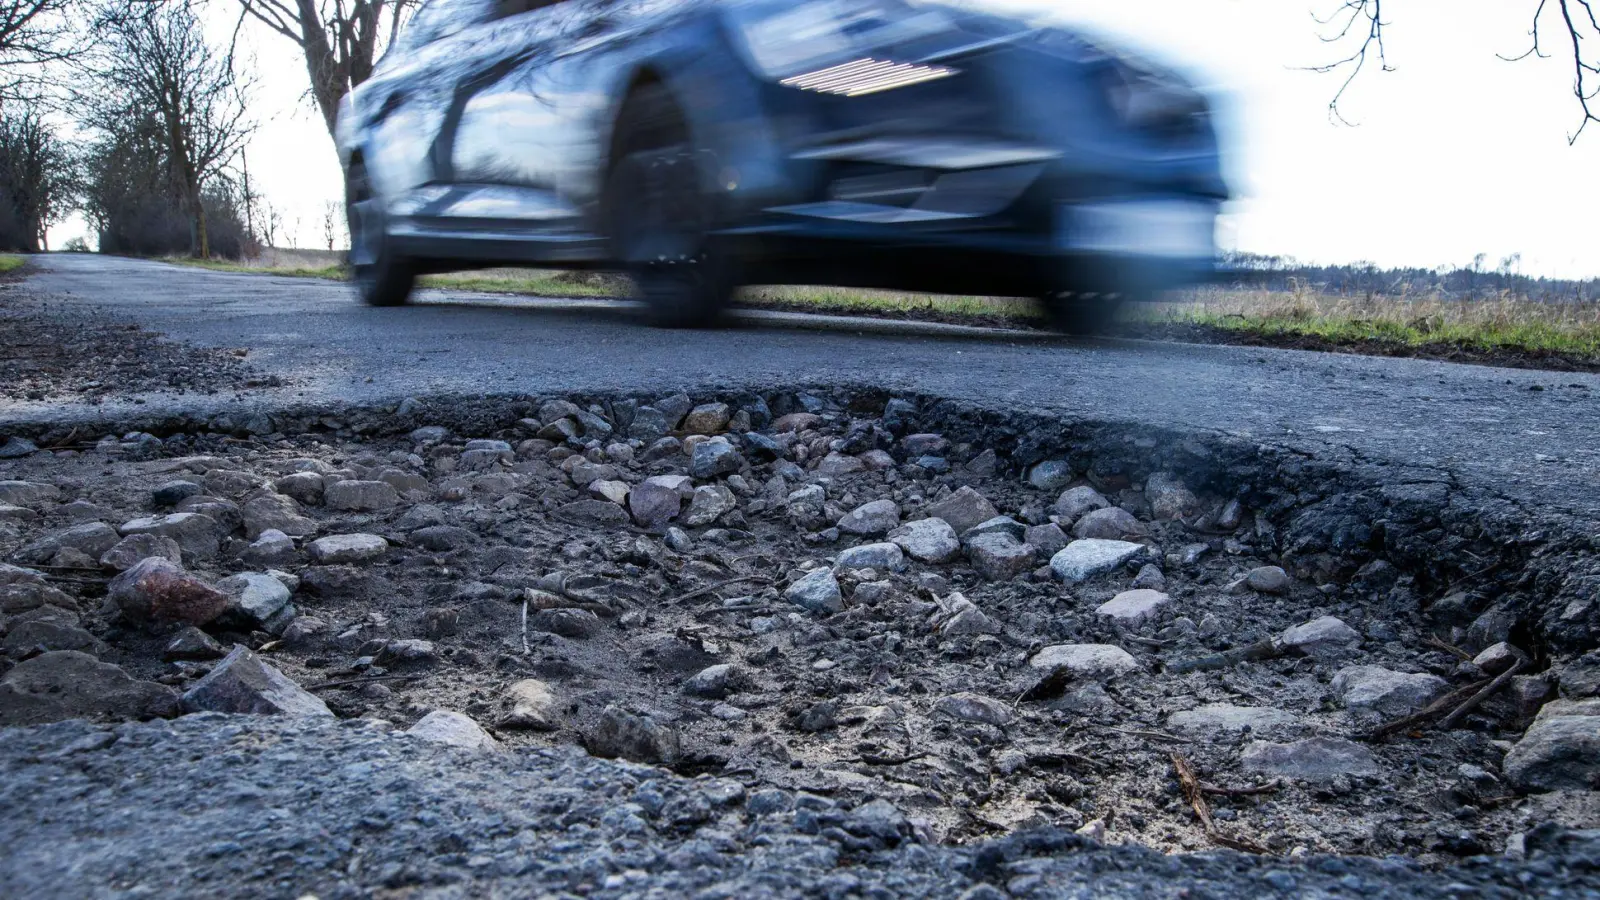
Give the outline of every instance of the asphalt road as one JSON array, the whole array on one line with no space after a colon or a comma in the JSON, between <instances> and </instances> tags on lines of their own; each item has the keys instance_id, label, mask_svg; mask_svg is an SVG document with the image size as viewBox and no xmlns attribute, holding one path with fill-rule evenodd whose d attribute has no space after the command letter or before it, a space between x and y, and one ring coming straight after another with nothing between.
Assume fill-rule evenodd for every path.
<instances>
[{"instance_id":1,"label":"asphalt road","mask_svg":"<svg viewBox=\"0 0 1600 900\"><path fill-rule=\"evenodd\" d=\"M289 386L249 394L150 402L184 403L200 411L279 402L395 400L408 395L625 391L651 396L677 389L865 384L1089 419L1226 432L1328 458L1399 467L1396 478L1448 478L1515 501L1592 518L1600 508L1600 431L1595 422L1600 376L1263 349L1134 342L1086 342L1029 334L755 313L720 331L678 332L646 328L626 303L546 300L428 291L408 308L372 309L359 305L347 285L316 280L213 272L152 262L82 255L39 256L24 288L202 345L248 349L251 364L289 379ZM105 415L107 409L21 402L0 390L0 422Z\"/></svg>"}]
</instances>

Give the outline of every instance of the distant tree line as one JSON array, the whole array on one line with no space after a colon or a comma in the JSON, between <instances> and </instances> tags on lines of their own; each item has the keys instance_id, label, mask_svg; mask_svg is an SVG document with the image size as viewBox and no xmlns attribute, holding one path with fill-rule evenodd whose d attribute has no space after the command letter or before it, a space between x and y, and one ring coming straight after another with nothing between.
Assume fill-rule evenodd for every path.
<instances>
[{"instance_id":1,"label":"distant tree line","mask_svg":"<svg viewBox=\"0 0 1600 900\"><path fill-rule=\"evenodd\" d=\"M1529 276L1521 273L1521 253L1504 257L1491 267L1487 255L1479 253L1467 265L1446 265L1433 268L1405 267L1384 268L1367 261L1332 266L1301 262L1292 257L1232 251L1222 255L1222 281L1233 285L1283 291L1306 288L1343 295L1439 297L1464 300L1497 298L1507 296L1546 301L1585 301L1600 298L1600 279L1576 280Z\"/></svg>"}]
</instances>

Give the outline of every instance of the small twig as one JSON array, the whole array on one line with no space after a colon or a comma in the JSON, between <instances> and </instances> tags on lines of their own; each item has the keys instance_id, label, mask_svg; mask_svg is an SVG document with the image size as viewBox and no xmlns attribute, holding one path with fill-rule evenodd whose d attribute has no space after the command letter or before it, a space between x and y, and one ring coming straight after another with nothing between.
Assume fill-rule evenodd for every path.
<instances>
[{"instance_id":1,"label":"small twig","mask_svg":"<svg viewBox=\"0 0 1600 900\"><path fill-rule=\"evenodd\" d=\"M1281 783L1275 780L1264 785L1249 787L1226 787L1201 783L1201 790L1206 794L1221 796L1243 796L1256 795L1273 792L1281 789Z\"/></svg>"},{"instance_id":2,"label":"small twig","mask_svg":"<svg viewBox=\"0 0 1600 900\"><path fill-rule=\"evenodd\" d=\"M1449 653L1455 656L1462 661L1471 661L1474 657L1465 651L1435 636L1429 636L1423 643Z\"/></svg>"},{"instance_id":3,"label":"small twig","mask_svg":"<svg viewBox=\"0 0 1600 900\"><path fill-rule=\"evenodd\" d=\"M531 655L531 652L528 641L528 623L529 595L525 592L524 594L521 617L521 638L524 655Z\"/></svg>"},{"instance_id":4,"label":"small twig","mask_svg":"<svg viewBox=\"0 0 1600 900\"><path fill-rule=\"evenodd\" d=\"M1381 740L1393 734L1425 724L1435 717L1450 709L1470 695L1486 687L1492 680L1485 679L1456 690L1434 702L1419 712L1384 723L1376 727L1364 739L1370 741Z\"/></svg>"},{"instance_id":5,"label":"small twig","mask_svg":"<svg viewBox=\"0 0 1600 900\"><path fill-rule=\"evenodd\" d=\"M1439 598L1447 597L1456 589L1482 576L1501 568L1506 562L1498 561L1467 575L1448 585L1440 592Z\"/></svg>"},{"instance_id":6,"label":"small twig","mask_svg":"<svg viewBox=\"0 0 1600 900\"><path fill-rule=\"evenodd\" d=\"M694 590L668 601L669 604L680 604L714 592L722 588L735 584L752 581L759 581L767 584L771 583L770 579L760 575L746 575L728 579Z\"/></svg>"},{"instance_id":7,"label":"small twig","mask_svg":"<svg viewBox=\"0 0 1600 900\"><path fill-rule=\"evenodd\" d=\"M1503 687L1516 675L1525 668L1525 660L1518 659L1513 666L1496 677L1479 691L1471 696L1441 721L1438 726L1442 730L1450 730L1470 712Z\"/></svg>"},{"instance_id":8,"label":"small twig","mask_svg":"<svg viewBox=\"0 0 1600 900\"><path fill-rule=\"evenodd\" d=\"M1184 674L1197 671L1210 671L1228 668L1243 662L1273 659L1283 655L1285 648L1273 639L1266 639L1257 643L1235 648L1207 656L1185 660L1178 660L1165 665L1165 672L1172 674Z\"/></svg>"},{"instance_id":9,"label":"small twig","mask_svg":"<svg viewBox=\"0 0 1600 900\"><path fill-rule=\"evenodd\" d=\"M403 675L391 675L371 676L359 678L324 682L313 684L306 687L307 691L349 687L384 681L407 680L414 680L428 677L424 674L407 674Z\"/></svg>"},{"instance_id":10,"label":"small twig","mask_svg":"<svg viewBox=\"0 0 1600 900\"><path fill-rule=\"evenodd\" d=\"M1271 852L1268 848L1247 839L1226 835L1217 828L1205 799L1205 790L1198 780L1188 762L1181 755L1174 753L1170 756L1184 796L1190 803L1209 838L1218 845L1243 852L1265 854Z\"/></svg>"}]
</instances>

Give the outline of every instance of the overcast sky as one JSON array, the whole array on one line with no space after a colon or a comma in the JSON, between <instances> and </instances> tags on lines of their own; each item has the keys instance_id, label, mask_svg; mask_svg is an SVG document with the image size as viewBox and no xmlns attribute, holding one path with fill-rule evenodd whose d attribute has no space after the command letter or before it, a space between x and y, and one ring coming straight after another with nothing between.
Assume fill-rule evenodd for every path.
<instances>
[{"instance_id":1,"label":"overcast sky","mask_svg":"<svg viewBox=\"0 0 1600 900\"><path fill-rule=\"evenodd\" d=\"M1482 251L1494 267L1502 257L1521 252L1523 272L1576 278L1600 275L1600 128L1593 129L1573 148L1566 143L1579 115L1570 91L1571 63L1559 57L1512 64L1495 57L1524 51L1534 0L1458 0L1393 4L1387 45L1394 72L1367 71L1346 96L1342 109L1358 128L1331 124L1326 110L1339 78L1297 69L1332 60L1349 50L1320 43L1312 12L1329 13L1340 0L988 0L1117 35L1191 74L1220 98L1230 167L1238 197L1221 230L1227 246L1321 262L1369 260L1385 265L1465 264ZM256 105L263 124L248 153L250 172L257 189L277 207L298 246L325 247L323 213L343 191L332 143L305 92L306 70L288 40L248 27L246 41L261 72ZM213 0L209 23L225 36L235 16L233 4ZM85 229L79 220L52 230L53 246Z\"/></svg>"}]
</instances>

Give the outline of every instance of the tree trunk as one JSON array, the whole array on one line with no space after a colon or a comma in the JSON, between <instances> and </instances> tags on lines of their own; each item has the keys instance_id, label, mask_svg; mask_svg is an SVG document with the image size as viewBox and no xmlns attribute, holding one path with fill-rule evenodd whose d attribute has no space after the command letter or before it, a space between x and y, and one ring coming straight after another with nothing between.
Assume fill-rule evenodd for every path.
<instances>
[{"instance_id":1,"label":"tree trunk","mask_svg":"<svg viewBox=\"0 0 1600 900\"><path fill-rule=\"evenodd\" d=\"M205 210L197 190L194 195L194 220L196 224L199 255L201 259L210 259L207 222Z\"/></svg>"}]
</instances>

